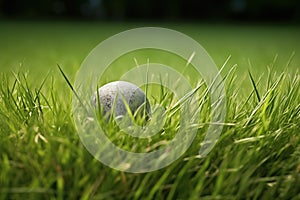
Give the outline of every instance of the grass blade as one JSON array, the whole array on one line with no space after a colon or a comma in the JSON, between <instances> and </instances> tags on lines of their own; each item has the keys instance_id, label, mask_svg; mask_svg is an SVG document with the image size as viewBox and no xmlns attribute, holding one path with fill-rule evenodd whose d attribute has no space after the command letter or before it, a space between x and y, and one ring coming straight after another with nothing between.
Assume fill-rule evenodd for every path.
<instances>
[{"instance_id":1,"label":"grass blade","mask_svg":"<svg viewBox=\"0 0 300 200\"><path fill-rule=\"evenodd\" d=\"M249 76L253 87L257 98L259 103L261 100L257 87L257 86L250 71L251 70L248 70L248 74Z\"/></svg>"}]
</instances>

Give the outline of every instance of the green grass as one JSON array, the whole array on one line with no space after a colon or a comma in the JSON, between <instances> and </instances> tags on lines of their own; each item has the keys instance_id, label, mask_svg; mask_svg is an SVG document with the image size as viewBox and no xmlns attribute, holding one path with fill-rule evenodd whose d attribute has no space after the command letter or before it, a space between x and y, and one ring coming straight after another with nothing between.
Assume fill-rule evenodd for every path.
<instances>
[{"instance_id":1,"label":"green grass","mask_svg":"<svg viewBox=\"0 0 300 200\"><path fill-rule=\"evenodd\" d=\"M183 156L168 167L152 172L141 174L134 174L117 171L102 164L93 158L81 143L76 131L71 114L71 90L56 66L58 62L72 83L82 60L97 43L113 34L131 27L142 26L142 24L74 23L64 23L0 22L2 29L0 35L0 67L2 71L0 82L0 199L200 199L300 199L300 169L300 96L299 55L300 49L299 28L283 26L220 26L190 24L180 25L170 24L168 27L177 29L195 38L203 44L216 62L218 66L222 66L228 56L232 55L223 72L226 77L227 110L226 123L219 141L206 158L199 158L198 153L209 118L209 108L207 104L203 104L197 137L190 148ZM150 151L166 143L173 135L179 118L168 117L165 129L169 134L157 135L150 141L143 140L139 143L123 135L117 141L120 146L133 151L141 151L144 144ZM168 107L173 97L166 91L157 89L158 95L154 98L148 96L151 103L156 102ZM159 54L165 62L173 64L168 55L151 52L150 61L159 60ZM135 63L129 58L128 63L120 59L114 66L123 65L126 70ZM138 61L146 62L147 54L138 56ZM116 79L120 74L116 74L108 79ZM292 52L296 53L289 62ZM148 93L154 90L150 87ZM135 142L140 145L131 145Z\"/></svg>"}]
</instances>

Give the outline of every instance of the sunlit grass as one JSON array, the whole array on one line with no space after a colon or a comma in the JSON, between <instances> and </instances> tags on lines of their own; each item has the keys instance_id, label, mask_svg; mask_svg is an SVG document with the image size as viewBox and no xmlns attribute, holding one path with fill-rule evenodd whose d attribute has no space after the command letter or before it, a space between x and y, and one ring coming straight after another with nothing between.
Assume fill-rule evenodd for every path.
<instances>
[{"instance_id":1,"label":"sunlit grass","mask_svg":"<svg viewBox=\"0 0 300 200\"><path fill-rule=\"evenodd\" d=\"M63 96L61 92L51 86L53 77L45 77L38 87L31 86L29 82L30 76L23 72L1 75L0 97L1 157L1 198L50 198L77 198L81 197L142 199L189 198L223 199L230 198L291 198L299 195L299 188L295 187L299 182L299 157L300 153L299 142L300 99L299 94L299 73L291 74L284 72L278 75L270 71L268 82L259 84L267 87L259 86L256 81L256 77L252 77L253 87L246 98L239 96L239 89L235 82L236 76L233 72L226 80L228 109L226 123L220 139L211 153L205 158L199 158L197 154L205 128L199 128L198 135L191 147L181 158L169 166L161 170L144 174L134 174L119 172L103 165L97 161L88 153L80 142L73 124L71 116L70 99ZM146 145L146 149L151 150L166 144L160 140L165 135L161 133L161 137L154 137L151 142L145 141L140 143ZM136 152L137 147L131 137L123 137L118 140L120 145ZM170 135L172 130L177 123L168 124ZM256 98L259 92L260 98Z\"/></svg>"},{"instance_id":2,"label":"sunlit grass","mask_svg":"<svg viewBox=\"0 0 300 200\"><path fill-rule=\"evenodd\" d=\"M81 143L73 122L71 110L72 104L72 91L55 64L59 63L72 84L75 72L81 60L96 41L96 32L92 40L81 40L79 46L84 46L85 41L90 42L82 53L72 50L71 40L81 38L80 33L64 43L63 39L53 39L66 48L57 51L44 61L45 69L37 70L43 59L37 58L32 69L26 61L22 62L22 67L0 73L0 199L277 199L300 199L300 169L300 94L299 62L296 51L294 56L287 50L283 59L279 51L270 59L248 49L245 54L238 51L239 44L226 47L231 41L236 41L229 35L230 31L224 30L225 37L222 49L216 49L213 44L208 49L216 51L212 56L218 60L220 67L231 53L232 55L223 72L226 88L227 115L222 133L215 147L204 159L198 155L209 120L210 107L206 100L202 105L197 135L191 146L185 154L168 167L152 172L141 174L124 173L110 168L95 160ZM148 152L166 145L168 140L172 139L178 124L178 116L168 113L164 130L150 139L138 140L124 134L120 136L114 132L116 127L108 127L108 131L117 145L131 151ZM148 87L147 95L151 104L157 103L168 109L179 101L170 92L157 86ZM1 66L17 62L12 53L7 53L6 62L2 61ZM188 26L184 29L196 37L201 27L193 29ZM267 29L263 29L261 41L269 37ZM206 36L209 45L218 34ZM250 45L254 40L244 42L242 34L237 40ZM119 31L117 27L113 27L103 38L110 33ZM240 61L242 56L248 58L244 66ZM212 33L212 29L203 29L204 33ZM65 55L74 55L60 62ZM51 32L60 35L59 28ZM19 34L15 33L9 36L13 39ZM288 44L298 40L290 38ZM36 45L31 52L38 52ZM195 87L201 80L193 83ZM23 48L29 49L23 42ZM289 32L281 29L280 33ZM280 37L275 33L274 39ZM49 42L47 48L53 47ZM14 52L11 46L8 51ZM264 62L256 62L255 58ZM126 67L132 65L127 63Z\"/></svg>"}]
</instances>

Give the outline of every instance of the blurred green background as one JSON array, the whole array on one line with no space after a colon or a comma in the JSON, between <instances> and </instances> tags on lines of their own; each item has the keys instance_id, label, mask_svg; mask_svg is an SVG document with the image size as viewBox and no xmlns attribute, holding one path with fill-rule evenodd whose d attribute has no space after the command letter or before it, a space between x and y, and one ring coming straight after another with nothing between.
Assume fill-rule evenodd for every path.
<instances>
[{"instance_id":1,"label":"blurred green background","mask_svg":"<svg viewBox=\"0 0 300 200\"><path fill-rule=\"evenodd\" d=\"M53 1L47 0L43 1L31 0L27 1L15 0L0 0L0 71L16 71L21 65L33 78L43 76L50 70L57 75L57 64L61 65L72 80L84 59L95 46L107 38L122 31L137 27L154 26L170 28L186 34L199 42L209 53L219 68L223 65L227 58L231 56L227 65L227 69L236 64L239 81L248 80L247 72L248 68L259 77L267 71L267 67L273 67L272 70L279 71L287 70L292 72L300 67L300 25L300 2L295 0L281 1L218 0L208 1L185 0L166 1L108 0L57 0ZM128 69L128 63L124 63L124 68Z\"/></svg>"},{"instance_id":2,"label":"blurred green background","mask_svg":"<svg viewBox=\"0 0 300 200\"><path fill-rule=\"evenodd\" d=\"M255 0L218 0L208 1L186 0L166 0L162 1L154 0L146 0L142 1L134 0L46 0L42 1L32 0L25 1L17 0L0 0L0 69L5 71L19 67L19 64L42 73L56 67L57 62L72 72L79 68L80 64L90 51L101 41L115 34L128 29L144 26L157 26L175 29L184 33L197 40L208 51L219 67L223 64L228 56L232 55L229 65L238 64L241 70L249 68L249 60L256 69L264 69L278 56L276 66L282 69L288 61L291 55L295 53L292 66L297 69L300 65L299 56L300 41L299 37L300 33L300 1L294 0L267 0L263 1Z\"/></svg>"},{"instance_id":3,"label":"blurred green background","mask_svg":"<svg viewBox=\"0 0 300 200\"><path fill-rule=\"evenodd\" d=\"M208 52L220 68L230 54L231 58L228 67L238 64L238 71L244 72L250 67L249 60L256 73L266 71L268 65L270 66L273 61L277 57L274 68L280 71L285 68L291 56L293 56L291 63L287 69L292 70L300 67L300 63L299 53L300 51L300 27L292 25L254 24L223 24L180 22L181 23L169 22L118 22L54 21L45 21L41 22L31 21L0 21L1 32L0 33L0 67L1 71L16 69L21 65L25 68L38 74L47 72L51 69L56 69L56 64L59 64L65 68L67 73L73 74L79 68L81 63L88 54L98 43L111 36L125 30L138 27L147 26L157 26L171 28L182 32L198 41Z\"/></svg>"}]
</instances>

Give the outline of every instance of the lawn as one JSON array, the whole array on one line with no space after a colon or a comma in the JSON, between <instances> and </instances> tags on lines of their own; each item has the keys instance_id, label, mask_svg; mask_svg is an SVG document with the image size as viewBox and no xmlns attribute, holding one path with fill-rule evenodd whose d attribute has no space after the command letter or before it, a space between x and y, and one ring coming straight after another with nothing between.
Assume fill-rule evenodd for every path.
<instances>
[{"instance_id":1,"label":"lawn","mask_svg":"<svg viewBox=\"0 0 300 200\"><path fill-rule=\"evenodd\" d=\"M0 145L0 199L276 199L300 199L300 79L299 75L300 59L300 27L288 25L237 24L153 23L61 22L28 22L0 21L0 28ZM220 69L229 57L230 58L223 69L222 74L225 78L227 101L227 116L221 136L214 148L204 159L197 156L208 123L209 107L205 102L200 115L199 129L195 140L186 153L169 166L157 171L139 174L122 172L109 168L98 161L85 149L78 136L72 117L72 92L56 65L59 64L70 81L74 82L76 73L84 59L98 43L115 34L125 30L142 26L157 26L170 28L183 32L198 41L209 53ZM138 62L145 63L148 57L151 62L163 62L180 67L183 62L163 52L147 52L136 54ZM164 134L156 135L149 144L143 140L139 147L143 144L154 148L161 141L166 141L174 136L178 118L168 117ZM107 75L107 81L118 79L119 75L134 65L133 55L129 54L126 58L116 61ZM122 135L114 134L114 139L127 150L137 150L130 138ZM167 107L172 101L173 96L167 92L157 102ZM150 103L157 101L149 96ZM194 86L201 80L191 82Z\"/></svg>"}]
</instances>

